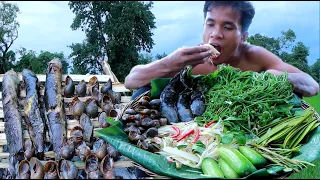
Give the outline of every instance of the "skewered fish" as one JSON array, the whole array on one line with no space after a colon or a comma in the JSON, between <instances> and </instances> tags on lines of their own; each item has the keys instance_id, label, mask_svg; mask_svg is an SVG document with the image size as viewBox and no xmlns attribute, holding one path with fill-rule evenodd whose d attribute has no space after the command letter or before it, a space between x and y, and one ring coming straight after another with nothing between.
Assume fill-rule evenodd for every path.
<instances>
[{"instance_id":1,"label":"skewered fish","mask_svg":"<svg viewBox=\"0 0 320 180\"><path fill-rule=\"evenodd\" d=\"M28 127L28 131L30 135L30 137L35 147L35 152L36 156L40 159L44 159L44 123L40 113L39 105L39 101L38 97L39 93L39 88L38 79L36 75L31 71L25 68L22 72L23 80L26 86L26 96L24 109L25 119L26 123Z\"/></svg>"},{"instance_id":2,"label":"skewered fish","mask_svg":"<svg viewBox=\"0 0 320 180\"><path fill-rule=\"evenodd\" d=\"M3 88L2 97L2 101L4 114L5 130L6 137L9 154L9 169L8 167L9 174L9 178L16 178L17 172L17 165L20 161L24 159L23 142L23 136L22 121L21 116L18 110L19 81L20 83L17 73L13 70L9 70L11 71L6 72L4 76L2 84Z\"/></svg>"},{"instance_id":3,"label":"skewered fish","mask_svg":"<svg viewBox=\"0 0 320 180\"><path fill-rule=\"evenodd\" d=\"M45 93L44 95L47 114L48 119L51 132L50 135L51 135L50 140L51 144L53 144L53 149L56 153L56 160L60 160L60 150L66 140L66 129L65 114L65 110L63 104L64 103L62 95L62 88L61 90L62 82L62 65L59 59L55 58L49 62L48 70L46 74Z\"/></svg>"}]
</instances>

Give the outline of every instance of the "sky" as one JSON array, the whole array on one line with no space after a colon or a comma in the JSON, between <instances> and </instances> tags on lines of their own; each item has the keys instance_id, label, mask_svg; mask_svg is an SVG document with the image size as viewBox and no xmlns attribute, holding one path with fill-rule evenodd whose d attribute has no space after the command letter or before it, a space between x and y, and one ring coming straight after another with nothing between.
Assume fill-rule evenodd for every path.
<instances>
[{"instance_id":1,"label":"sky","mask_svg":"<svg viewBox=\"0 0 320 180\"><path fill-rule=\"evenodd\" d=\"M69 46L73 43L81 43L85 38L85 34L80 30L73 31L70 27L75 16L68 6L68 1L15 1L21 12L17 18L20 24L19 30L19 36L10 49L15 51L24 46L28 50L32 50L38 53L42 50L52 52L63 52L67 57L71 52ZM256 13L252 23L249 29L249 35L253 35L257 33L271 37L280 37L282 31L286 31L291 28L296 34L297 40L303 42L309 49L308 64L311 65L320 57L320 31L319 27L320 23L320 1L315 1L254 1L253 3ZM169 54L178 48L184 46L192 46L201 43L203 26L203 9L204 1L155 1L151 10L155 17L156 27L153 31L153 39L155 44L151 52L153 55L166 53Z\"/></svg>"}]
</instances>

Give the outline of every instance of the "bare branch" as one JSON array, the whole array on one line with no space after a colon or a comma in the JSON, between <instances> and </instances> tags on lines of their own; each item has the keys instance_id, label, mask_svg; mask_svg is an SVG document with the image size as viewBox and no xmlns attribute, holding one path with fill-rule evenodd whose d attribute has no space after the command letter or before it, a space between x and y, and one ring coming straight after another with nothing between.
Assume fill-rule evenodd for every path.
<instances>
[{"instance_id":1,"label":"bare branch","mask_svg":"<svg viewBox=\"0 0 320 180\"><path fill-rule=\"evenodd\" d=\"M16 29L16 36L14 37L15 36L11 36L11 41L9 47L8 45L8 50L10 48L13 43L18 37L18 31Z\"/></svg>"}]
</instances>

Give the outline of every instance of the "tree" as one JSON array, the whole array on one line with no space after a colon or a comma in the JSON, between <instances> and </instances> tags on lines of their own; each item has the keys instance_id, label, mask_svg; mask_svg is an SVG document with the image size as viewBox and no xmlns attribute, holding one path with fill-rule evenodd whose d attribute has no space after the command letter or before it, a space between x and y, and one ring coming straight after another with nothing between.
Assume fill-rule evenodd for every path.
<instances>
[{"instance_id":1,"label":"tree","mask_svg":"<svg viewBox=\"0 0 320 180\"><path fill-rule=\"evenodd\" d=\"M158 54L154 57L158 60L161 59L167 56L167 54L165 53L161 54Z\"/></svg>"},{"instance_id":2,"label":"tree","mask_svg":"<svg viewBox=\"0 0 320 180\"><path fill-rule=\"evenodd\" d=\"M298 42L297 45L296 45L292 48L292 52L287 60L287 64L288 63L307 73L311 75L311 70L309 66L308 67L308 62L307 58L309 55L309 50L302 42Z\"/></svg>"},{"instance_id":3,"label":"tree","mask_svg":"<svg viewBox=\"0 0 320 180\"><path fill-rule=\"evenodd\" d=\"M153 58L151 54L144 54L140 53L138 59L138 64L147 64L152 62L153 60Z\"/></svg>"},{"instance_id":4,"label":"tree","mask_svg":"<svg viewBox=\"0 0 320 180\"><path fill-rule=\"evenodd\" d=\"M156 55L154 58L150 53L146 53L144 54L140 53L139 56L138 60L138 64L147 64L152 62L152 61L161 59L167 56L167 55L168 54L164 53L160 55L161 54L156 54Z\"/></svg>"},{"instance_id":5,"label":"tree","mask_svg":"<svg viewBox=\"0 0 320 180\"><path fill-rule=\"evenodd\" d=\"M281 54L279 54L280 46L280 42L279 40L272 37L271 38L258 33L256 34L248 37L247 42L249 42L251 44L263 47L273 53L278 56Z\"/></svg>"},{"instance_id":6,"label":"tree","mask_svg":"<svg viewBox=\"0 0 320 180\"><path fill-rule=\"evenodd\" d=\"M9 53L9 50L15 40L17 39L18 35L18 30L19 24L16 19L17 15L17 14L21 12L16 4L8 3L4 1L1 1L0 6L0 73L3 74L11 67L11 62L8 58L12 57L12 53L13 52Z\"/></svg>"},{"instance_id":7,"label":"tree","mask_svg":"<svg viewBox=\"0 0 320 180\"><path fill-rule=\"evenodd\" d=\"M66 58L63 53L63 52L58 53L56 52L52 53L47 51L41 51L37 58L36 65L34 70L37 72L44 74L47 72L48 63L53 59L55 58L59 58L61 60L62 66L62 73L64 74L68 74L69 63L68 63Z\"/></svg>"},{"instance_id":8,"label":"tree","mask_svg":"<svg viewBox=\"0 0 320 180\"><path fill-rule=\"evenodd\" d=\"M32 71L37 74L45 74L47 70L48 64L53 58L59 58L61 61L63 74L67 74L68 72L69 64L67 60L62 52L58 53L53 53L46 51L41 51L39 55L37 56L36 52L31 50L28 51L24 48L20 48L19 52L20 56L20 57L19 61L15 62L15 66L13 68L15 71L20 72L25 68L26 68Z\"/></svg>"},{"instance_id":9,"label":"tree","mask_svg":"<svg viewBox=\"0 0 320 180\"><path fill-rule=\"evenodd\" d=\"M296 36L293 30L289 29L288 31L282 31L280 37L276 38L265 36L258 34L249 37L247 41L251 44L260 46L265 48L270 51L276 55L285 62L292 65L305 72L311 75L311 71L309 66L308 65L307 57L309 56L309 49L301 42L297 42L295 46L294 43L296 39Z\"/></svg>"},{"instance_id":10,"label":"tree","mask_svg":"<svg viewBox=\"0 0 320 180\"><path fill-rule=\"evenodd\" d=\"M34 71L33 65L36 63L33 63L37 61L36 52L31 50L27 51L27 49L22 47L18 50L18 55L19 53L20 57L18 61L15 61L13 69L18 72L20 72L24 69L22 68L26 68L32 71Z\"/></svg>"},{"instance_id":11,"label":"tree","mask_svg":"<svg viewBox=\"0 0 320 180\"><path fill-rule=\"evenodd\" d=\"M70 1L69 4L70 9L75 13L75 17L71 26L72 30L82 29L86 35L86 39L81 43L72 44L70 47L72 50L71 56L73 59L74 70L81 72L93 73L102 72L102 61L107 59L110 65L112 70L116 75L120 81L123 81L126 75L130 72L131 68L139 63L138 59L140 50L150 52L153 45L152 33L151 30L155 27L154 16L150 10L152 7L153 2L127 1Z\"/></svg>"},{"instance_id":12,"label":"tree","mask_svg":"<svg viewBox=\"0 0 320 180\"><path fill-rule=\"evenodd\" d=\"M311 67L311 74L314 79L320 84L320 57Z\"/></svg>"}]
</instances>

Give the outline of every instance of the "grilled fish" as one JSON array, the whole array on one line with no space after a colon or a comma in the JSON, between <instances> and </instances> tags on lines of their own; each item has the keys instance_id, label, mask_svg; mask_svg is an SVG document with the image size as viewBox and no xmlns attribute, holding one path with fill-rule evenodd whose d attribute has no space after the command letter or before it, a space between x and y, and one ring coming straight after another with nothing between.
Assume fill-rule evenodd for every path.
<instances>
[{"instance_id":1,"label":"grilled fish","mask_svg":"<svg viewBox=\"0 0 320 180\"><path fill-rule=\"evenodd\" d=\"M49 126L51 133L48 133L51 135L50 140L51 144L53 145L53 149L56 153L56 161L60 159L60 150L65 142L66 140L66 131L65 110L63 104L64 103L62 95L62 65L59 59L55 58L49 62L48 69L46 75L45 92L44 94L45 104Z\"/></svg>"},{"instance_id":2,"label":"grilled fish","mask_svg":"<svg viewBox=\"0 0 320 180\"><path fill-rule=\"evenodd\" d=\"M2 84L3 85L2 98L3 107L4 115L5 128L5 132L9 154L9 169L8 167L9 174L9 178L16 178L17 172L18 162L24 159L23 142L23 138L22 119L20 114L18 110L18 105L19 85L20 81L17 74L14 70L10 70L5 73Z\"/></svg>"},{"instance_id":3,"label":"grilled fish","mask_svg":"<svg viewBox=\"0 0 320 180\"><path fill-rule=\"evenodd\" d=\"M25 83L26 87L26 96L24 109L26 124L27 124L30 137L35 147L36 156L40 159L42 160L44 157L44 123L40 113L39 104L38 94L39 90L38 79L36 75L32 72L30 70L24 69L22 73L23 79Z\"/></svg>"}]
</instances>

